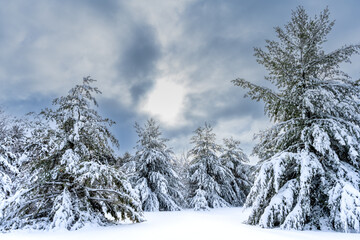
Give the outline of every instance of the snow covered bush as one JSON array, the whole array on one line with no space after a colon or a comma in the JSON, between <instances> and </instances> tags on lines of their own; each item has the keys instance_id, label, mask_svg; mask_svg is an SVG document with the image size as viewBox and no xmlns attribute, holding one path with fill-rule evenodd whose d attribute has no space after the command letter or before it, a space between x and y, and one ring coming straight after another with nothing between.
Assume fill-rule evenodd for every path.
<instances>
[{"instance_id":1,"label":"snow covered bush","mask_svg":"<svg viewBox=\"0 0 360 240\"><path fill-rule=\"evenodd\" d=\"M0 229L4 231L13 229L24 228L46 229L55 228L65 228L69 230L76 230L89 223L100 225L105 225L115 223L119 220L130 220L134 222L142 222L142 212L130 185L124 177L123 174L108 164L110 160L115 159L110 143L117 144L116 140L107 129L113 122L100 116L91 106L98 104L92 94L101 92L90 85L94 81L88 77L83 80L83 85L77 85L69 91L67 96L55 99L53 103L58 107L54 110L46 109L41 114L56 127L51 130L34 129L33 134L35 142L31 146L33 157L26 165L31 180L25 183L19 191L4 202L1 210Z\"/></svg>"},{"instance_id":2,"label":"snow covered bush","mask_svg":"<svg viewBox=\"0 0 360 240\"><path fill-rule=\"evenodd\" d=\"M234 177L229 169L222 164L218 156L221 151L221 146L215 143L215 135L212 131L212 127L208 124L204 124L206 125L195 130L195 134L191 139L191 143L195 145L189 152L189 156L191 159L189 166L189 206L197 210L206 210L210 208L226 207L231 205L232 201L236 201L238 198L230 183L234 181Z\"/></svg>"},{"instance_id":3,"label":"snow covered bush","mask_svg":"<svg viewBox=\"0 0 360 240\"><path fill-rule=\"evenodd\" d=\"M291 20L284 28L275 28L279 41L267 41L267 52L256 47L255 54L258 62L266 67L270 75L265 78L277 86L277 91L258 86L242 79L233 80L236 85L249 89L248 96L256 100L265 101L265 111L275 123L273 127L259 134L260 142L254 150L261 160L261 166L254 184L246 201L246 207L252 208L247 223L269 228L276 227L287 229L330 229L349 232L360 232L360 110L359 105L360 93L359 82L352 81L350 77L338 68L342 62L350 62L350 56L359 52L360 45L348 45L329 53L323 52L322 45L335 22L329 20L329 12L327 8L318 16L311 18L307 15L303 7L299 7L293 12Z\"/></svg>"},{"instance_id":4,"label":"snow covered bush","mask_svg":"<svg viewBox=\"0 0 360 240\"><path fill-rule=\"evenodd\" d=\"M181 188L183 187L177 174L174 170L174 165L175 157L171 149L166 146L167 139L161 138L161 133L157 124L152 118L145 123L144 128L140 127L136 122L135 127L139 137L138 144L136 147L137 151L134 157L135 171L132 180L134 187L138 194L144 211L173 211L180 210L182 205L183 197L181 193Z\"/></svg>"},{"instance_id":5,"label":"snow covered bush","mask_svg":"<svg viewBox=\"0 0 360 240\"><path fill-rule=\"evenodd\" d=\"M252 185L252 181L251 176L252 172L251 170L251 166L247 164L249 160L245 153L244 153L240 147L240 141L236 140L231 137L224 139L224 144L223 151L220 157L222 164L232 172L233 178L230 183L233 189L236 194L234 199L225 199L229 202L234 206L243 206Z\"/></svg>"}]
</instances>

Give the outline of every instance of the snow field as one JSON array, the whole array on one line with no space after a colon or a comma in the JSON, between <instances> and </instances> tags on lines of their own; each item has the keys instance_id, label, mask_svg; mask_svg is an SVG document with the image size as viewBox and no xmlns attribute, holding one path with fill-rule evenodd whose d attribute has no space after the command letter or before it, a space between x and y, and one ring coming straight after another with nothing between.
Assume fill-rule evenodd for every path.
<instances>
[{"instance_id":1,"label":"snow field","mask_svg":"<svg viewBox=\"0 0 360 240\"><path fill-rule=\"evenodd\" d=\"M354 234L334 232L314 231L290 231L275 229L264 229L259 227L247 225L242 223L246 216L241 208L221 208L208 211L200 211L186 210L178 212L146 212L145 217L147 221L139 224L125 224L116 226L104 227L99 227L87 226L84 228L76 231L58 230L43 231L27 230L19 230L8 233L0 233L0 240L94 240L117 239L140 240L144 239L151 240L189 240L193 239L200 240L204 239L209 240L242 239L255 240L259 239L264 240L353 240L360 240L360 234Z\"/></svg>"}]
</instances>

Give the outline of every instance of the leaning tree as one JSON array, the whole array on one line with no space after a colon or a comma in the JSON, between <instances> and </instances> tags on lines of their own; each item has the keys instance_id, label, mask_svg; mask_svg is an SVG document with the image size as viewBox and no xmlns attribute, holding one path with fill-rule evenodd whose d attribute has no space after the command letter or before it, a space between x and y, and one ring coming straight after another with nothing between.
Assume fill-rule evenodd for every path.
<instances>
[{"instance_id":1,"label":"leaning tree","mask_svg":"<svg viewBox=\"0 0 360 240\"><path fill-rule=\"evenodd\" d=\"M57 98L52 102L57 108L44 110L41 114L55 126L52 130L45 130L37 129L33 131L34 141L29 147L32 151L33 159L27 163L27 167L23 172L31 174L20 190L12 197L8 198L2 208L2 216L0 220L0 229L5 230L23 228L47 229L52 228L65 228L69 230L75 230L89 223L100 225L105 225L115 223L119 220L126 219L136 222L142 221L141 209L138 203L130 185L124 177L122 173L109 164L114 159L111 144L117 144L116 140L110 133L108 128L113 122L100 116L93 107L98 105L92 93L101 93L98 89L90 85L94 80L88 77L83 80L83 85L77 85L69 91L68 96Z\"/></svg>"},{"instance_id":2,"label":"leaning tree","mask_svg":"<svg viewBox=\"0 0 360 240\"><path fill-rule=\"evenodd\" d=\"M288 229L319 229L328 228L340 231L348 231L360 232L360 117L359 98L360 89L357 81L352 81L350 77L339 68L342 62L350 62L350 56L359 53L360 45L347 45L327 53L322 49L327 37L335 22L329 20L329 12L326 8L320 15L310 19L303 7L298 7L292 14L291 21L283 28L275 27L278 41L267 40L266 49L254 48L258 63L265 66L270 74L265 78L276 86L275 90L259 86L243 79L232 80L235 85L248 89L247 95L257 101L261 100L265 102L265 111L274 122L273 126L258 135L260 141L254 149L254 153L258 155L262 164L257 177L245 205L251 209L247 223L268 228L277 227Z\"/></svg>"}]
</instances>

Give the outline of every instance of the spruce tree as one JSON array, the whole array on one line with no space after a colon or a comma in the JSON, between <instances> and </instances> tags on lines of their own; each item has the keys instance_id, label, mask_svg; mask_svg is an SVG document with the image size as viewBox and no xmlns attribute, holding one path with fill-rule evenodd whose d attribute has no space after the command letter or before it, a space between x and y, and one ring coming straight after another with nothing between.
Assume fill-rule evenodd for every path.
<instances>
[{"instance_id":1,"label":"spruce tree","mask_svg":"<svg viewBox=\"0 0 360 240\"><path fill-rule=\"evenodd\" d=\"M118 158L116 165L117 168L131 178L135 173L136 169L135 170L136 165L134 160L134 156L132 156L129 152L125 152L123 156Z\"/></svg>"},{"instance_id":2,"label":"spruce tree","mask_svg":"<svg viewBox=\"0 0 360 240\"><path fill-rule=\"evenodd\" d=\"M13 184L13 176L17 174L18 173L18 169L14 166L11 163L9 158L10 152L8 152L7 147L2 143L0 143L0 202L1 202L12 194Z\"/></svg>"},{"instance_id":3,"label":"spruce tree","mask_svg":"<svg viewBox=\"0 0 360 240\"><path fill-rule=\"evenodd\" d=\"M258 135L260 142L253 150L261 160L261 168L245 204L252 209L247 223L268 228L279 227L287 229L321 229L325 228L348 232L360 232L360 168L360 131L359 84L339 69L342 62L350 62L350 56L359 53L360 45L347 45L328 53L323 50L323 45L334 24L329 18L329 12L326 8L320 15L310 19L303 7L298 7L292 14L291 21L283 28L275 27L278 41L267 40L266 51L255 47L255 55L259 63L265 66L270 75L265 78L276 86L276 90L258 86L243 79L233 80L234 84L249 90L247 95L253 99L265 101L265 111L274 122L274 126Z\"/></svg>"},{"instance_id":4,"label":"spruce tree","mask_svg":"<svg viewBox=\"0 0 360 240\"><path fill-rule=\"evenodd\" d=\"M3 203L1 199L6 199L12 196L17 190L21 188L21 184L23 180L20 176L22 171L21 167L28 159L27 146L29 142L28 131L29 123L26 119L22 118L17 118L7 115L0 109L0 216L1 214L1 207Z\"/></svg>"},{"instance_id":5,"label":"spruce tree","mask_svg":"<svg viewBox=\"0 0 360 240\"><path fill-rule=\"evenodd\" d=\"M189 156L192 160L189 164L189 206L197 210L205 210L212 208L226 207L230 206L232 201L237 198L235 193L232 188L230 183L234 180L234 177L229 169L222 165L219 156L222 147L215 142L215 135L212 128L208 123L204 127L200 127L195 130L195 134L191 139L191 143L195 145L189 152Z\"/></svg>"},{"instance_id":6,"label":"spruce tree","mask_svg":"<svg viewBox=\"0 0 360 240\"><path fill-rule=\"evenodd\" d=\"M176 161L175 157L171 149L166 146L167 139L161 138L162 133L160 131L159 126L153 119L149 119L145 124L144 129L136 123L135 124L136 131L139 137L138 143L136 147L137 151L134 157L135 165L135 172L133 178L134 187L138 194L144 211L173 211L180 210L182 205L183 197L180 190L183 187L177 174L174 170L174 161Z\"/></svg>"},{"instance_id":7,"label":"spruce tree","mask_svg":"<svg viewBox=\"0 0 360 240\"><path fill-rule=\"evenodd\" d=\"M189 189L189 170L189 163L190 163L188 154L186 153L188 152L183 152L179 158L178 157L174 167L175 171L177 172L183 187L184 188L180 189L182 196L186 197L187 195L188 197ZM184 209L189 207L188 203L185 198L183 202Z\"/></svg>"},{"instance_id":8,"label":"spruce tree","mask_svg":"<svg viewBox=\"0 0 360 240\"><path fill-rule=\"evenodd\" d=\"M23 138L22 130L18 125L13 125L14 119L11 118L5 115L3 111L0 108L0 208L2 201L12 195L14 191L14 181L16 176L19 172L17 165L17 163L22 154L19 144Z\"/></svg>"},{"instance_id":9,"label":"spruce tree","mask_svg":"<svg viewBox=\"0 0 360 240\"><path fill-rule=\"evenodd\" d=\"M101 92L90 85L94 80L88 77L83 80L83 85L77 85L69 91L68 96L57 98L52 103L58 107L54 110L46 109L41 114L56 127L51 130L42 131L38 128L34 132L34 142L30 148L33 150L34 158L28 164L28 170L32 176L30 181L24 184L23 189L19 190L14 196L7 199L2 210L3 215L0 222L0 229L5 230L24 228L34 228L39 229L62 228L70 230L76 230L89 223L100 225L114 224L119 220L129 219L134 222L142 222L142 213L131 187L121 172L120 172L108 164L114 159L111 143L116 145L117 141L111 134L108 128L113 122L100 116L92 107L98 105L92 94Z\"/></svg>"},{"instance_id":10,"label":"spruce tree","mask_svg":"<svg viewBox=\"0 0 360 240\"><path fill-rule=\"evenodd\" d=\"M220 158L223 165L229 169L234 177L230 183L233 189L236 194L236 199L228 199L227 201L232 203L233 206L243 206L252 185L251 174L251 166L247 164L249 160L247 156L240 147L240 141L234 139L232 137L223 139L224 143L223 151Z\"/></svg>"}]
</instances>

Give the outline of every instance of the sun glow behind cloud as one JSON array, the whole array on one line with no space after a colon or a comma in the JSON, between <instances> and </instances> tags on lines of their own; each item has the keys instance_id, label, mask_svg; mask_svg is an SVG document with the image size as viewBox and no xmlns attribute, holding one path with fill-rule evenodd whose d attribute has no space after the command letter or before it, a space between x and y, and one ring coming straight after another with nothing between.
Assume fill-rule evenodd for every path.
<instances>
[{"instance_id":1,"label":"sun glow behind cloud","mask_svg":"<svg viewBox=\"0 0 360 240\"><path fill-rule=\"evenodd\" d=\"M149 93L142 103L141 110L149 114L154 117L158 118L160 121L169 126L183 125L184 121L182 120L181 113L183 108L184 98L186 94L186 90L185 86L167 79L163 78L157 81L155 86L153 90Z\"/></svg>"},{"instance_id":2,"label":"sun glow behind cloud","mask_svg":"<svg viewBox=\"0 0 360 240\"><path fill-rule=\"evenodd\" d=\"M30 111L39 112L42 108L51 106L51 99L62 96L85 76L89 75L99 81L94 84L104 93L98 99L101 113L117 122L114 132L121 145L121 151L131 150L136 143L136 135L132 127L133 123L151 117L158 120L165 137L170 139L169 145L177 152L190 148L189 140L196 128L206 122L212 123L218 139L232 135L242 141L242 148L251 150L253 145L252 134L258 130L257 126L268 123L261 104L247 99L243 99L244 90L234 86L229 80L241 77L260 85L268 84L262 79L268 72L253 58L253 47L263 47L266 39L274 39L273 26L282 26L299 3L293 0L276 5L267 1L219 1L191 0L169 1L158 0L148 1L137 0L127 1L32 1L21 0L17 1L0 1L0 87L0 106L6 107L11 114L21 115ZM302 4L313 14L317 13L329 4L332 18L337 20L327 44L329 51L347 43L354 43L354 39L359 39L360 29L353 19L359 11L360 5L354 1L350 4L304 0ZM360 77L357 64L346 64L342 69L356 80ZM357 63L360 56L355 56L351 60ZM250 123L243 127L244 121Z\"/></svg>"}]
</instances>

